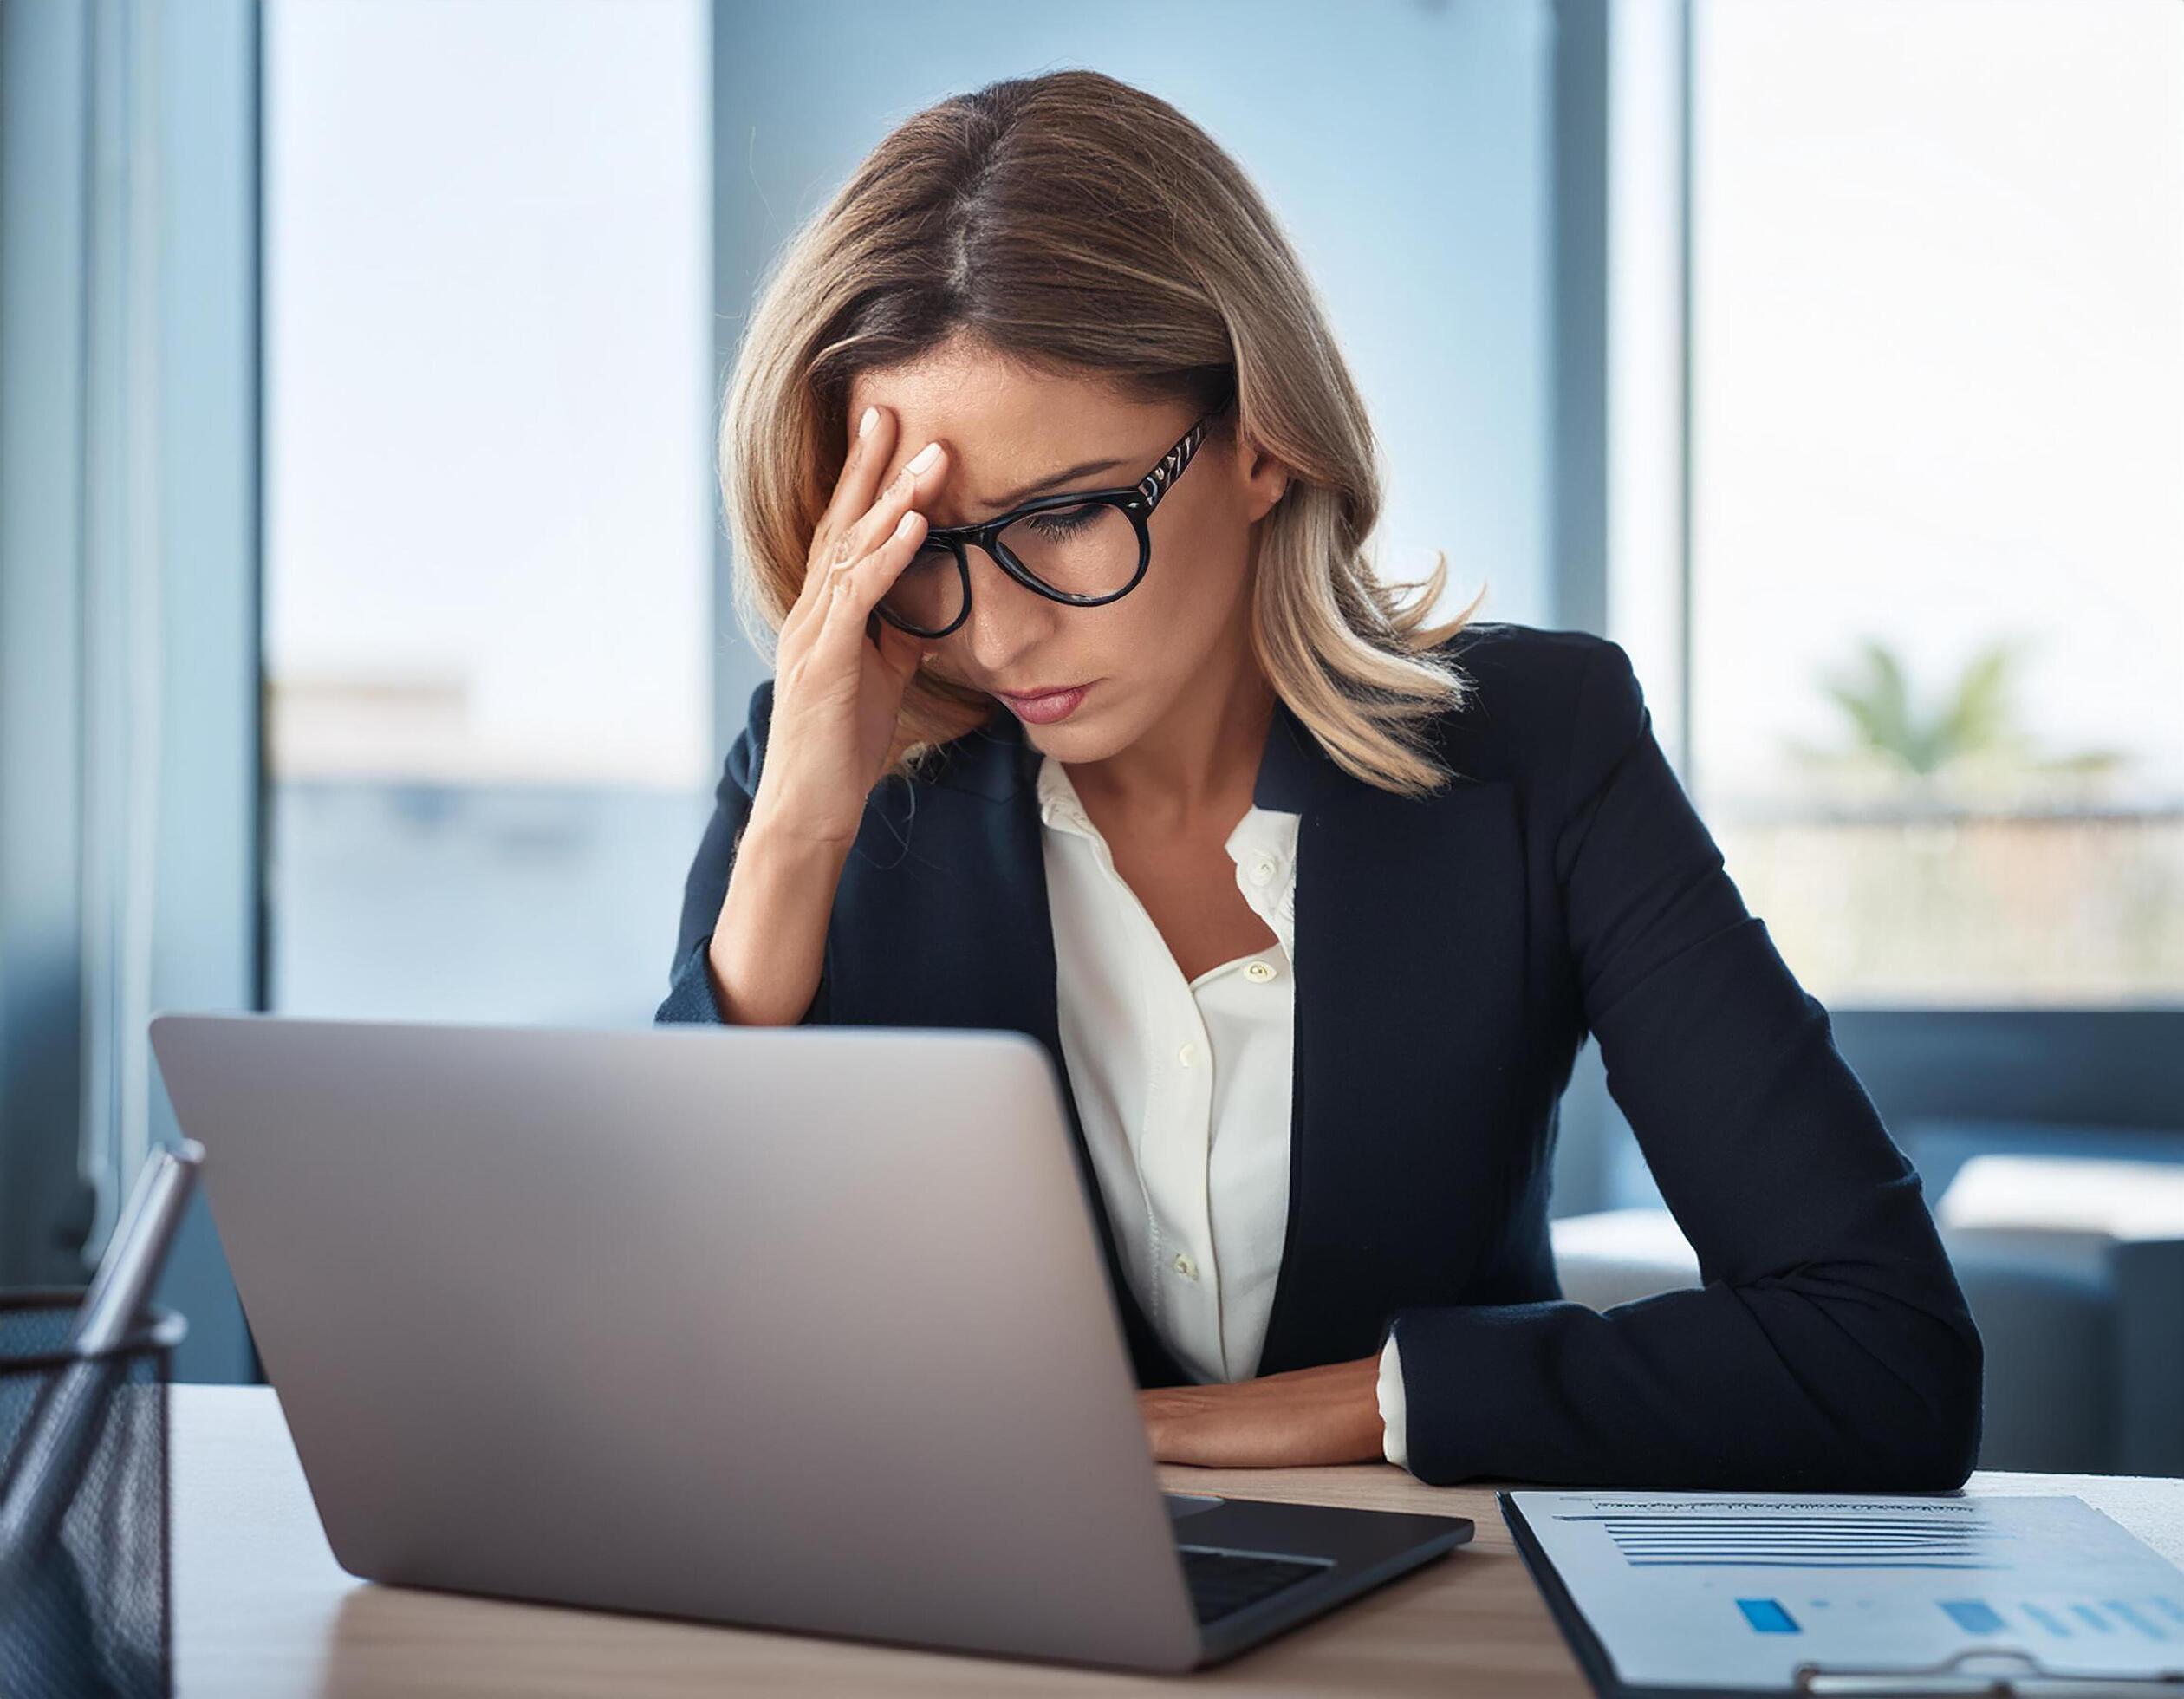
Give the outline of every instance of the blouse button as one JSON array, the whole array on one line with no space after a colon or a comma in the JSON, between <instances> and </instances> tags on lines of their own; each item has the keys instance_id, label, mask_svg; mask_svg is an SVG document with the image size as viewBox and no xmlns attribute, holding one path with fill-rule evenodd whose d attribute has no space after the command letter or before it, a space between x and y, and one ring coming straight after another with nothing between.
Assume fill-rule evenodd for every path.
<instances>
[{"instance_id":1,"label":"blouse button","mask_svg":"<svg viewBox=\"0 0 2184 1699\"><path fill-rule=\"evenodd\" d=\"M1186 1042L1180 1048L1178 1053L1179 1061L1184 1066L1188 1067L1194 1064L1197 1058L1197 1047L1194 1042Z\"/></svg>"},{"instance_id":2,"label":"blouse button","mask_svg":"<svg viewBox=\"0 0 2184 1699\"><path fill-rule=\"evenodd\" d=\"M1271 859L1262 857L1252 865L1248 876L1253 883L1263 886L1270 882L1276 876L1277 869L1277 864Z\"/></svg>"},{"instance_id":3,"label":"blouse button","mask_svg":"<svg viewBox=\"0 0 2184 1699\"><path fill-rule=\"evenodd\" d=\"M1248 964L1245 970L1247 978L1262 983L1275 977L1275 969L1264 960L1254 960Z\"/></svg>"},{"instance_id":4,"label":"blouse button","mask_svg":"<svg viewBox=\"0 0 2184 1699\"><path fill-rule=\"evenodd\" d=\"M1187 1278L1195 1279L1195 1268L1190 1259L1186 1254L1180 1253L1175 1256L1173 1265L1176 1271Z\"/></svg>"}]
</instances>

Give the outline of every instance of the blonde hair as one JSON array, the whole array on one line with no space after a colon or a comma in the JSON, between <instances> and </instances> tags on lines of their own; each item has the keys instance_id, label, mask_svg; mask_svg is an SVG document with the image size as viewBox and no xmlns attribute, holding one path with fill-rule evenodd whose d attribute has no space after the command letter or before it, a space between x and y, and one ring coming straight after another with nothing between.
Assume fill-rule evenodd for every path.
<instances>
[{"instance_id":1,"label":"blonde hair","mask_svg":"<svg viewBox=\"0 0 2184 1699\"><path fill-rule=\"evenodd\" d=\"M761 286L725 398L718 448L738 617L752 645L772 665L778 631L801 589L812 538L847 458L847 402L855 374L911 361L961 336L1037 374L1095 379L1129 396L1213 413L1292 470L1287 491L1262 519L1249 615L1252 653L1274 690L1348 772L1392 792L1423 795L1449 778L1421 724L1468 702L1472 683L1443 647L1468 624L1479 600L1447 624L1423 626L1447 576L1444 554L1423 583L1381 585L1362 549L1381 509L1374 433L1310 283L1269 210L1232 159L1174 106L1103 73L1076 68L996 81L925 108L893 130L783 248ZM998 705L986 694L920 671L907 687L885 777L910 777L928 753L986 723Z\"/></svg>"}]
</instances>

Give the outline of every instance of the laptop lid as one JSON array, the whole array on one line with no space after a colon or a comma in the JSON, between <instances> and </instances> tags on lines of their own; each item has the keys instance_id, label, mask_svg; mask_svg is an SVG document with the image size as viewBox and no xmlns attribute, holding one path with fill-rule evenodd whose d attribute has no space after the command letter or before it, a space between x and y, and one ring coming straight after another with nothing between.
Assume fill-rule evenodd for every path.
<instances>
[{"instance_id":1,"label":"laptop lid","mask_svg":"<svg viewBox=\"0 0 2184 1699\"><path fill-rule=\"evenodd\" d=\"M975 1650L1181 1670L1200 1649L1050 1057L1030 1036L1009 1032L673 1026L615 1031L162 1012L149 1034L180 1125L206 1149L201 1181L336 1559L354 1575L393 1582Z\"/></svg>"}]
</instances>

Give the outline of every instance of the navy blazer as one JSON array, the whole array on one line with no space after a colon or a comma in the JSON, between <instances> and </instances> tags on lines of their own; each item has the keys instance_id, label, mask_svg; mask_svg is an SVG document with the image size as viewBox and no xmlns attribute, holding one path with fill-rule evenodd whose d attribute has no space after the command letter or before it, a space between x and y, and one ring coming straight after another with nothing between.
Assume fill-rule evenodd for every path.
<instances>
[{"instance_id":1,"label":"navy blazer","mask_svg":"<svg viewBox=\"0 0 2184 1699\"><path fill-rule=\"evenodd\" d=\"M1295 910L1297 962L1289 1218L1259 1374L1364 1357L1399 1334L1411 1471L1436 1485L1480 1477L1640 1487L1916 1492L1954 1489L1973 1468L1981 1429L1982 1344L1910 1165L1834 1042L1827 1011L1796 981L1665 759L1626 651L1592 634L1476 622L1443 645L1477 683L1472 703L1433 722L1438 753L1460 777L1427 799L1404 798L1347 774L1285 705L1277 703L1255 784L1257 805L1300 811ZM1087 1199L1100 1198L1058 1038L1056 974L1035 779L1041 754L1007 711L948 745L934 777L877 785L839 883L809 1023L1020 1030L1044 1044L1062 1078ZM1596 1311L1562 1298L1549 1238L1549 1188L1560 1098L1588 1032L1669 1208L1697 1253L1702 1285ZM763 762L773 687L756 688L691 869L663 1021L721 1022L704 958ZM1123 1279L1102 1205L1091 1205L1141 1386L1186 1383Z\"/></svg>"}]
</instances>

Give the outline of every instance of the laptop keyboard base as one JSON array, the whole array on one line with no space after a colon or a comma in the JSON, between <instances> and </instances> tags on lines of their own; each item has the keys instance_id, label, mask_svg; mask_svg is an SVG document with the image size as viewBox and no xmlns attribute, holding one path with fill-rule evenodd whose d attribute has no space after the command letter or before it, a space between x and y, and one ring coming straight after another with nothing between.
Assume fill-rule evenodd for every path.
<instances>
[{"instance_id":1,"label":"laptop keyboard base","mask_svg":"<svg viewBox=\"0 0 2184 1699\"><path fill-rule=\"evenodd\" d=\"M1178 1545L1197 1620L1202 1624L1213 1623L1297 1583L1320 1574L1329 1566L1327 1563L1229 1552L1209 1547Z\"/></svg>"}]
</instances>

